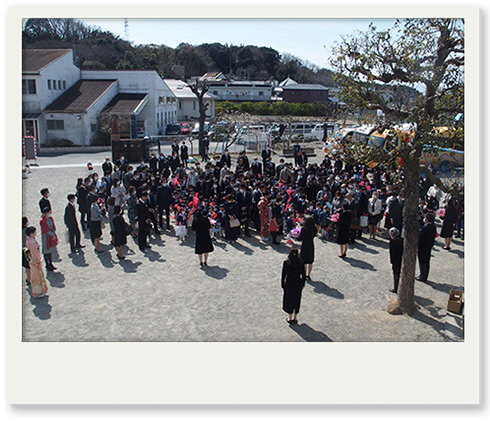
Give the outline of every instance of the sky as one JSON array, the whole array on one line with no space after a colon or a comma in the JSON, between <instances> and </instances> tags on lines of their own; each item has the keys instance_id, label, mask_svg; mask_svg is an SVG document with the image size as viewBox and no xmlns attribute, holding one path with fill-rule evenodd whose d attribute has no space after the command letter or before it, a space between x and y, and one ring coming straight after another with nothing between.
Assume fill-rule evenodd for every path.
<instances>
[{"instance_id":1,"label":"sky","mask_svg":"<svg viewBox=\"0 0 490 421\"><path fill-rule=\"evenodd\" d=\"M239 45L255 45L261 47L270 47L282 54L287 53L323 68L329 67L328 62L332 46L337 42L341 40L341 36L350 34L357 30L366 30L372 21L378 29L388 28L393 25L394 19L280 19L274 20L248 19L166 19L134 19L128 18L127 39L126 35L124 19L82 19L87 25L99 27L136 44L163 44L173 49L183 42L193 45L218 42L222 44Z\"/></svg>"}]
</instances>

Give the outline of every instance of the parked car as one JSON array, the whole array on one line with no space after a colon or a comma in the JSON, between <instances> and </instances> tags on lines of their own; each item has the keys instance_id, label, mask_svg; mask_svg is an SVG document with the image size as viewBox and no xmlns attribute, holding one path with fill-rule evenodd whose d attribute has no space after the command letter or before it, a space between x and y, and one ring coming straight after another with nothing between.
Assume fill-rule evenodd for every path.
<instances>
[{"instance_id":1,"label":"parked car","mask_svg":"<svg viewBox=\"0 0 490 421\"><path fill-rule=\"evenodd\" d=\"M190 123L182 123L181 126L181 133L184 135L189 135L192 133L193 127Z\"/></svg>"},{"instance_id":2,"label":"parked car","mask_svg":"<svg viewBox=\"0 0 490 421\"><path fill-rule=\"evenodd\" d=\"M181 129L180 125L176 124L168 124L166 128L166 135L180 135L181 133Z\"/></svg>"},{"instance_id":3,"label":"parked car","mask_svg":"<svg viewBox=\"0 0 490 421\"><path fill-rule=\"evenodd\" d=\"M193 130L192 131L192 136L193 136L197 137L199 134L199 123L196 123ZM209 122L205 122L204 125L204 133L206 137L208 134L210 125Z\"/></svg>"}]
</instances>

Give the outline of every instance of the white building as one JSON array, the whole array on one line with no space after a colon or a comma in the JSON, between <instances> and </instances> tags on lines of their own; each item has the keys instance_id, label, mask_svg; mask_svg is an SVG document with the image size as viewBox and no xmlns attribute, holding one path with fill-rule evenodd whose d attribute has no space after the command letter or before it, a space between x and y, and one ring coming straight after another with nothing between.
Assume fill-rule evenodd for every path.
<instances>
[{"instance_id":1,"label":"white building","mask_svg":"<svg viewBox=\"0 0 490 421\"><path fill-rule=\"evenodd\" d=\"M198 100L196 96L185 82L174 79L164 79L165 82L177 99L177 120L190 122L195 121L199 116L199 109ZM207 119L210 120L215 118L215 96L205 93L204 100L205 104L209 104L207 110Z\"/></svg>"},{"instance_id":2,"label":"white building","mask_svg":"<svg viewBox=\"0 0 490 421\"><path fill-rule=\"evenodd\" d=\"M73 52L69 49L31 49L23 50L22 59L22 131L24 136L33 136L39 140L45 140L47 136L47 126L42 111L75 84L80 78L80 69L73 64Z\"/></svg>"},{"instance_id":3,"label":"white building","mask_svg":"<svg viewBox=\"0 0 490 421\"><path fill-rule=\"evenodd\" d=\"M126 137L133 138L163 134L167 125L177 122L177 101L175 96L156 71L105 70L82 71L73 64L73 50L28 50L23 50L23 135L34 135L41 146L55 139L68 139L76 145L88 146L98 131L100 117L127 119L128 123Z\"/></svg>"}]
</instances>

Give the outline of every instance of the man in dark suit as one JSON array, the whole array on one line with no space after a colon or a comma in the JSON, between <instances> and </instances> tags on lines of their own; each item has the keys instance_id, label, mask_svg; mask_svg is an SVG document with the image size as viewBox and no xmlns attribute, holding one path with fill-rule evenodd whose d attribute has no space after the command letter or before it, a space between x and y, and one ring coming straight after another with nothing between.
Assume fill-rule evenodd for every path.
<instances>
[{"instance_id":1,"label":"man in dark suit","mask_svg":"<svg viewBox=\"0 0 490 421\"><path fill-rule=\"evenodd\" d=\"M163 229L163 214L165 211L166 219L166 226L168 230L170 227L170 207L173 201L173 189L168 183L166 179L162 179L161 184L157 187L156 194L156 204L158 208L158 218L159 224L161 229Z\"/></svg>"},{"instance_id":2,"label":"man in dark suit","mask_svg":"<svg viewBox=\"0 0 490 421\"><path fill-rule=\"evenodd\" d=\"M50 210L52 209L51 206L50 202L48 198L50 195L49 189L47 188L43 188L40 192L42 196L42 197L39 202L39 207L42 215L43 213L44 215L44 209L48 208Z\"/></svg>"},{"instance_id":3,"label":"man in dark suit","mask_svg":"<svg viewBox=\"0 0 490 421\"><path fill-rule=\"evenodd\" d=\"M252 205L252 196L251 192L247 189L245 184L240 184L240 190L236 194L236 200L240 214L239 218L243 226L244 224L245 236L250 237L249 221L250 213L250 209Z\"/></svg>"},{"instance_id":4,"label":"man in dark suit","mask_svg":"<svg viewBox=\"0 0 490 421\"><path fill-rule=\"evenodd\" d=\"M82 248L86 247L80 244L81 235L76 216L75 202L76 196L72 194L67 195L68 203L65 208L64 218L64 222L68 229L69 233L69 239L71 252L75 253Z\"/></svg>"},{"instance_id":5,"label":"man in dark suit","mask_svg":"<svg viewBox=\"0 0 490 421\"><path fill-rule=\"evenodd\" d=\"M147 240L151 222L151 214L147 205L148 193L144 190L141 195L136 204L137 213L138 221L138 244L140 251L144 252L146 248L152 249L148 243Z\"/></svg>"},{"instance_id":6,"label":"man in dark suit","mask_svg":"<svg viewBox=\"0 0 490 421\"><path fill-rule=\"evenodd\" d=\"M420 231L418 246L418 256L420 272L420 275L416 278L418 281L427 282L430 266L431 251L433 247L435 240L437 230L434 223L435 217L433 213L427 213L424 219L425 224Z\"/></svg>"},{"instance_id":7,"label":"man in dark suit","mask_svg":"<svg viewBox=\"0 0 490 421\"><path fill-rule=\"evenodd\" d=\"M181 161L185 168L189 167L188 166L188 157L189 159L188 147L185 142L182 142L180 149L180 157Z\"/></svg>"},{"instance_id":8,"label":"man in dark suit","mask_svg":"<svg viewBox=\"0 0 490 421\"><path fill-rule=\"evenodd\" d=\"M257 158L254 158L254 160L252 164L251 165L251 170L257 179L261 179L260 178L262 174L262 165L258 160Z\"/></svg>"},{"instance_id":9,"label":"man in dark suit","mask_svg":"<svg viewBox=\"0 0 490 421\"><path fill-rule=\"evenodd\" d=\"M265 168L266 164L270 157L271 158L272 158L271 154L271 150L269 146L265 146L267 147L263 149L261 154L264 168Z\"/></svg>"},{"instance_id":10,"label":"man in dark suit","mask_svg":"<svg viewBox=\"0 0 490 421\"><path fill-rule=\"evenodd\" d=\"M394 284L394 288L389 290L390 292L397 293L401 271L402 260L403 252L403 238L400 237L400 233L398 229L393 226L389 231L390 237L389 248L390 258L390 262L392 266Z\"/></svg>"},{"instance_id":11,"label":"man in dark suit","mask_svg":"<svg viewBox=\"0 0 490 421\"><path fill-rule=\"evenodd\" d=\"M223 166L227 166L225 167L231 168L231 157L227 148L222 155L220 161L222 165Z\"/></svg>"},{"instance_id":12,"label":"man in dark suit","mask_svg":"<svg viewBox=\"0 0 490 421\"><path fill-rule=\"evenodd\" d=\"M104 176L108 177L109 176L112 174L113 166L111 162L110 163L110 158L106 158L104 163L102 165L102 169Z\"/></svg>"}]
</instances>

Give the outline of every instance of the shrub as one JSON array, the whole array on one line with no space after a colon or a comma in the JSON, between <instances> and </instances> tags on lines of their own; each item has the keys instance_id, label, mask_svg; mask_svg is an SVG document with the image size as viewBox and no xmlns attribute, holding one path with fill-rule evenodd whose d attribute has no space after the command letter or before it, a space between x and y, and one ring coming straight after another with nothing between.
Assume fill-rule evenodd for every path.
<instances>
[{"instance_id":1,"label":"shrub","mask_svg":"<svg viewBox=\"0 0 490 421\"><path fill-rule=\"evenodd\" d=\"M74 145L72 141L68 139L63 138L61 139L54 138L52 139L48 139L45 145L43 146L48 147L67 147L72 146Z\"/></svg>"}]
</instances>

